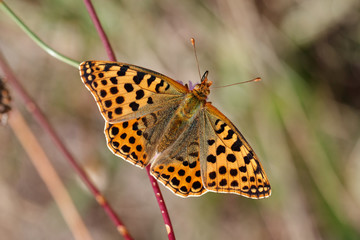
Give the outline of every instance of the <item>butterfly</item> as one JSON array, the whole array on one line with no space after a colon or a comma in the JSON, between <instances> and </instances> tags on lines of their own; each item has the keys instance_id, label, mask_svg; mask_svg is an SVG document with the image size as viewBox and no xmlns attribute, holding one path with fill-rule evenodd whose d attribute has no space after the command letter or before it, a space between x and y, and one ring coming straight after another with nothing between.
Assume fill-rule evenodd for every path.
<instances>
[{"instance_id":1,"label":"butterfly","mask_svg":"<svg viewBox=\"0 0 360 240\"><path fill-rule=\"evenodd\" d=\"M210 92L209 87L213 83L207 79L208 71L204 74L200 83L190 90L187 85L183 85L172 79L157 72L141 67L129 64L109 61L84 61L79 67L82 80L93 96L105 121L105 134L109 149L116 155L141 168L151 164L150 173L173 192L182 197L203 195L207 191L238 194L247 197L256 199L268 197L271 193L271 189L268 179L258 158L253 150L238 129L232 124L230 120L206 100Z\"/></svg>"}]
</instances>

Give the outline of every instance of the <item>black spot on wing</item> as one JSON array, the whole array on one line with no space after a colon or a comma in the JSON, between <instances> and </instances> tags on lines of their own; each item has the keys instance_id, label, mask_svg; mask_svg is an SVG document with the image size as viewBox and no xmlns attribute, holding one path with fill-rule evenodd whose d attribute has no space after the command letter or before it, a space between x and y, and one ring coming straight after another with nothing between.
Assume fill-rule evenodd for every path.
<instances>
[{"instance_id":1,"label":"black spot on wing","mask_svg":"<svg viewBox=\"0 0 360 240\"><path fill-rule=\"evenodd\" d=\"M225 151L226 151L224 146L223 145L219 145L216 150L216 155L220 155L221 153L225 153Z\"/></svg>"},{"instance_id":2,"label":"black spot on wing","mask_svg":"<svg viewBox=\"0 0 360 240\"><path fill-rule=\"evenodd\" d=\"M153 104L153 99L150 97L148 97L148 99L147 103L149 104Z\"/></svg>"},{"instance_id":3,"label":"black spot on wing","mask_svg":"<svg viewBox=\"0 0 360 240\"><path fill-rule=\"evenodd\" d=\"M166 92L170 87L170 84L167 83L167 85L165 89Z\"/></svg>"},{"instance_id":4,"label":"black spot on wing","mask_svg":"<svg viewBox=\"0 0 360 240\"><path fill-rule=\"evenodd\" d=\"M100 92L100 96L103 98L106 97L107 93L105 90L101 90Z\"/></svg>"},{"instance_id":5,"label":"black spot on wing","mask_svg":"<svg viewBox=\"0 0 360 240\"><path fill-rule=\"evenodd\" d=\"M118 115L122 114L122 108L121 107L117 107L115 110L115 113Z\"/></svg>"},{"instance_id":6,"label":"black spot on wing","mask_svg":"<svg viewBox=\"0 0 360 240\"><path fill-rule=\"evenodd\" d=\"M240 172L245 173L247 172L247 167L246 166L242 166L240 167L239 168Z\"/></svg>"},{"instance_id":7,"label":"black spot on wing","mask_svg":"<svg viewBox=\"0 0 360 240\"><path fill-rule=\"evenodd\" d=\"M232 181L230 185L233 187L237 187L239 184L237 183L239 182L235 180L233 181Z\"/></svg>"},{"instance_id":8,"label":"black spot on wing","mask_svg":"<svg viewBox=\"0 0 360 240\"><path fill-rule=\"evenodd\" d=\"M195 190L201 188L202 185L201 184L199 181L195 181L192 185L192 186Z\"/></svg>"},{"instance_id":9,"label":"black spot on wing","mask_svg":"<svg viewBox=\"0 0 360 240\"><path fill-rule=\"evenodd\" d=\"M144 118L143 116L142 121L143 122L145 127L148 127L148 122L145 116Z\"/></svg>"},{"instance_id":10,"label":"black spot on wing","mask_svg":"<svg viewBox=\"0 0 360 240\"><path fill-rule=\"evenodd\" d=\"M117 78L115 77L111 77L110 79L111 83L116 85L117 84L118 84Z\"/></svg>"},{"instance_id":11,"label":"black spot on wing","mask_svg":"<svg viewBox=\"0 0 360 240\"><path fill-rule=\"evenodd\" d=\"M122 133L120 137L121 139L125 139L127 136L127 134L126 133Z\"/></svg>"},{"instance_id":12,"label":"black spot on wing","mask_svg":"<svg viewBox=\"0 0 360 240\"><path fill-rule=\"evenodd\" d=\"M218 130L214 131L218 134L220 134L226 129L224 129L226 125L227 127L226 123L223 123Z\"/></svg>"},{"instance_id":13,"label":"black spot on wing","mask_svg":"<svg viewBox=\"0 0 360 240\"><path fill-rule=\"evenodd\" d=\"M227 170L225 166L221 166L219 169L219 173L222 174L226 174Z\"/></svg>"},{"instance_id":14,"label":"black spot on wing","mask_svg":"<svg viewBox=\"0 0 360 240\"><path fill-rule=\"evenodd\" d=\"M222 179L219 183L220 186L226 186L227 184L227 180L226 179Z\"/></svg>"},{"instance_id":15,"label":"black spot on wing","mask_svg":"<svg viewBox=\"0 0 360 240\"><path fill-rule=\"evenodd\" d=\"M188 154L190 155L188 156L194 157L198 157L199 153L197 152L193 152Z\"/></svg>"},{"instance_id":16,"label":"black spot on wing","mask_svg":"<svg viewBox=\"0 0 360 240\"><path fill-rule=\"evenodd\" d=\"M137 72L137 76L136 74L133 78L133 80L136 84L140 84L140 83L143 79L145 75L145 73L141 72Z\"/></svg>"},{"instance_id":17,"label":"black spot on wing","mask_svg":"<svg viewBox=\"0 0 360 240\"><path fill-rule=\"evenodd\" d=\"M232 176L236 176L238 174L238 170L236 169L231 169L230 172L231 177Z\"/></svg>"},{"instance_id":18,"label":"black spot on wing","mask_svg":"<svg viewBox=\"0 0 360 240\"><path fill-rule=\"evenodd\" d=\"M245 156L243 157L245 164L249 164L251 159L252 159L253 156L249 153L248 152L247 156Z\"/></svg>"},{"instance_id":19,"label":"black spot on wing","mask_svg":"<svg viewBox=\"0 0 360 240\"><path fill-rule=\"evenodd\" d=\"M133 84L127 83L125 84L124 85L124 89L128 92L132 92L134 89L132 85Z\"/></svg>"},{"instance_id":20,"label":"black spot on wing","mask_svg":"<svg viewBox=\"0 0 360 240\"><path fill-rule=\"evenodd\" d=\"M119 128L115 127L112 127L111 130L111 134L114 136L118 134L119 132Z\"/></svg>"},{"instance_id":21,"label":"black spot on wing","mask_svg":"<svg viewBox=\"0 0 360 240\"><path fill-rule=\"evenodd\" d=\"M141 88L141 90L137 90L136 93L136 99L138 100L144 97L144 92Z\"/></svg>"},{"instance_id":22,"label":"black spot on wing","mask_svg":"<svg viewBox=\"0 0 360 240\"><path fill-rule=\"evenodd\" d=\"M180 181L175 177L173 177L171 181L171 182L174 186L178 186L180 183Z\"/></svg>"},{"instance_id":23,"label":"black spot on wing","mask_svg":"<svg viewBox=\"0 0 360 240\"><path fill-rule=\"evenodd\" d=\"M259 163L256 159L255 161L257 165L255 169L254 168L254 173L257 174L261 173L261 168Z\"/></svg>"},{"instance_id":24,"label":"black spot on wing","mask_svg":"<svg viewBox=\"0 0 360 240\"><path fill-rule=\"evenodd\" d=\"M238 137L237 140L232 144L231 149L231 150L239 152L240 150L241 145L242 147L242 143Z\"/></svg>"},{"instance_id":25,"label":"black spot on wing","mask_svg":"<svg viewBox=\"0 0 360 240\"><path fill-rule=\"evenodd\" d=\"M104 102L106 107L108 108L112 106L112 101L111 100L107 100Z\"/></svg>"},{"instance_id":26,"label":"black spot on wing","mask_svg":"<svg viewBox=\"0 0 360 240\"><path fill-rule=\"evenodd\" d=\"M111 94L117 94L119 92L117 87L111 87L110 90Z\"/></svg>"},{"instance_id":27,"label":"black spot on wing","mask_svg":"<svg viewBox=\"0 0 360 240\"><path fill-rule=\"evenodd\" d=\"M213 155L211 154L207 156L207 162L214 163L216 162L216 157Z\"/></svg>"},{"instance_id":28,"label":"black spot on wing","mask_svg":"<svg viewBox=\"0 0 360 240\"><path fill-rule=\"evenodd\" d=\"M154 82L156 78L154 77L156 76L151 76L151 77L147 79L148 86L149 88L152 83L153 82Z\"/></svg>"},{"instance_id":29,"label":"black spot on wing","mask_svg":"<svg viewBox=\"0 0 360 240\"><path fill-rule=\"evenodd\" d=\"M234 155L230 153L230 154L227 155L227 160L230 162L234 163L236 160L236 159L235 155Z\"/></svg>"},{"instance_id":30,"label":"black spot on wing","mask_svg":"<svg viewBox=\"0 0 360 240\"><path fill-rule=\"evenodd\" d=\"M161 80L160 83L159 83L155 86L155 90L158 94L160 91L160 87L164 86L164 80Z\"/></svg>"},{"instance_id":31,"label":"black spot on wing","mask_svg":"<svg viewBox=\"0 0 360 240\"><path fill-rule=\"evenodd\" d=\"M230 129L228 132L228 135L223 139L227 140L231 139L235 132L234 131Z\"/></svg>"},{"instance_id":32,"label":"black spot on wing","mask_svg":"<svg viewBox=\"0 0 360 240\"><path fill-rule=\"evenodd\" d=\"M119 65L116 63L106 63L105 62L103 71L106 72L110 70L112 68L110 67L117 66Z\"/></svg>"},{"instance_id":33,"label":"black spot on wing","mask_svg":"<svg viewBox=\"0 0 360 240\"><path fill-rule=\"evenodd\" d=\"M178 172L179 177L180 176L184 176L186 172L184 171L186 170L180 169Z\"/></svg>"},{"instance_id":34,"label":"black spot on wing","mask_svg":"<svg viewBox=\"0 0 360 240\"><path fill-rule=\"evenodd\" d=\"M124 65L123 65L117 73L118 76L125 76L127 71L129 67L130 66Z\"/></svg>"},{"instance_id":35,"label":"black spot on wing","mask_svg":"<svg viewBox=\"0 0 360 240\"><path fill-rule=\"evenodd\" d=\"M195 168L197 164L197 162L195 161L189 164L189 168Z\"/></svg>"},{"instance_id":36,"label":"black spot on wing","mask_svg":"<svg viewBox=\"0 0 360 240\"><path fill-rule=\"evenodd\" d=\"M129 105L132 110L133 111L137 111L139 107L139 104L135 102L131 102Z\"/></svg>"},{"instance_id":37,"label":"black spot on wing","mask_svg":"<svg viewBox=\"0 0 360 240\"><path fill-rule=\"evenodd\" d=\"M122 151L126 153L128 153L130 151L130 147L126 146L128 145L123 145L121 148Z\"/></svg>"},{"instance_id":38,"label":"black spot on wing","mask_svg":"<svg viewBox=\"0 0 360 240\"><path fill-rule=\"evenodd\" d=\"M117 102L115 103L122 104L124 101L124 97L120 96L118 96L115 101Z\"/></svg>"},{"instance_id":39,"label":"black spot on wing","mask_svg":"<svg viewBox=\"0 0 360 240\"><path fill-rule=\"evenodd\" d=\"M216 173L217 172L213 171L209 173L209 178L211 179L215 179L216 177Z\"/></svg>"}]
</instances>

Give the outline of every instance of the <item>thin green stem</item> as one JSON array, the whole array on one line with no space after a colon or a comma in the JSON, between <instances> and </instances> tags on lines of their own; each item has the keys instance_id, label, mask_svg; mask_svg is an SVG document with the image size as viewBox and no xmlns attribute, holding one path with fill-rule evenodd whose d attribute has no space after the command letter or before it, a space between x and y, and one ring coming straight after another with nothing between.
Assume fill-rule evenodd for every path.
<instances>
[{"instance_id":1,"label":"thin green stem","mask_svg":"<svg viewBox=\"0 0 360 240\"><path fill-rule=\"evenodd\" d=\"M2 10L7 14L14 20L16 24L20 26L25 33L39 46L49 54L54 57L61 61L77 68L79 68L78 67L80 63L63 55L56 51L51 48L39 38L36 34L32 32L18 16L2 1L0 1L0 9Z\"/></svg>"}]
</instances>

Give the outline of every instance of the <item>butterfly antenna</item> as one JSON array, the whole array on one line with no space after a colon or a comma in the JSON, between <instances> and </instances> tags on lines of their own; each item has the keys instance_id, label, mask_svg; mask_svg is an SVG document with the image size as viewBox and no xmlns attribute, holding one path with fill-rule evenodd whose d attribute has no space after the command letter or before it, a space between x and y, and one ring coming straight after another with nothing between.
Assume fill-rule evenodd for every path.
<instances>
[{"instance_id":1,"label":"butterfly antenna","mask_svg":"<svg viewBox=\"0 0 360 240\"><path fill-rule=\"evenodd\" d=\"M191 44L193 45L194 51L195 56L198 70L200 80L202 78L201 76L199 64L197 55L196 50L195 43L195 39L193 38L191 38Z\"/></svg>"},{"instance_id":2,"label":"butterfly antenna","mask_svg":"<svg viewBox=\"0 0 360 240\"><path fill-rule=\"evenodd\" d=\"M241 82L227 85L216 87L212 87L215 88L220 88L232 86L251 82L257 82L262 80L260 79L262 78L258 77L256 78L255 78L251 80Z\"/></svg>"}]
</instances>

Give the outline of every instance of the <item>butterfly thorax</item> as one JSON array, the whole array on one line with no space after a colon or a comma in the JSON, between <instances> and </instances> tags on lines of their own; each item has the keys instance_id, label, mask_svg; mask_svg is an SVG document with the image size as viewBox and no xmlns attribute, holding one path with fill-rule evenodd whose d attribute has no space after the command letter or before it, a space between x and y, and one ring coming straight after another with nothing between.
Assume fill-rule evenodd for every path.
<instances>
[{"instance_id":1,"label":"butterfly thorax","mask_svg":"<svg viewBox=\"0 0 360 240\"><path fill-rule=\"evenodd\" d=\"M165 130L162 138L157 148L157 152L162 152L176 141L183 132L189 127L189 123L195 118L200 110L206 103L206 99L210 92L209 88L213 82L207 80L207 71L203 77L201 83L196 85L193 90L188 93L176 111L173 117L167 126Z\"/></svg>"},{"instance_id":2,"label":"butterfly thorax","mask_svg":"<svg viewBox=\"0 0 360 240\"><path fill-rule=\"evenodd\" d=\"M163 134L160 142L157 148L157 152L162 152L175 142L184 131L189 127L189 123L193 121L193 120L198 114L201 108L205 105L206 101L203 99L198 98L194 91L190 91L185 97L177 109L175 113L164 130L165 130Z\"/></svg>"}]
</instances>

